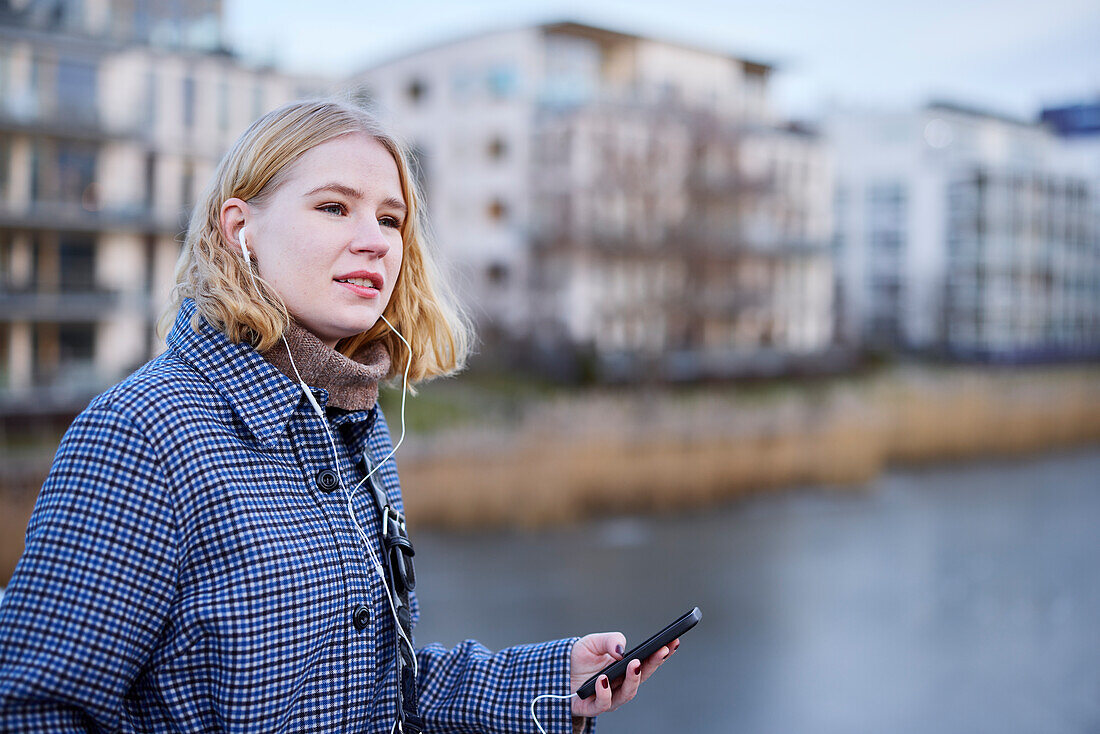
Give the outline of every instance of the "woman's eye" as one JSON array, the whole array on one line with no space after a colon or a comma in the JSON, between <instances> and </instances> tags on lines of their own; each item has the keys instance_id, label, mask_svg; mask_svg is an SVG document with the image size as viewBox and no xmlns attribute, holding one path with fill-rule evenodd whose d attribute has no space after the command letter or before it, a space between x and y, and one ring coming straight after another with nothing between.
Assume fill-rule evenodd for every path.
<instances>
[{"instance_id":1,"label":"woman's eye","mask_svg":"<svg viewBox=\"0 0 1100 734\"><path fill-rule=\"evenodd\" d=\"M329 203L331 204L326 204L318 208L319 210L329 214L340 215L346 213L346 209L342 204L336 203Z\"/></svg>"},{"instance_id":2,"label":"woman's eye","mask_svg":"<svg viewBox=\"0 0 1100 734\"><path fill-rule=\"evenodd\" d=\"M402 226L400 221L393 217L386 216L379 219L379 223L383 226L398 229Z\"/></svg>"}]
</instances>

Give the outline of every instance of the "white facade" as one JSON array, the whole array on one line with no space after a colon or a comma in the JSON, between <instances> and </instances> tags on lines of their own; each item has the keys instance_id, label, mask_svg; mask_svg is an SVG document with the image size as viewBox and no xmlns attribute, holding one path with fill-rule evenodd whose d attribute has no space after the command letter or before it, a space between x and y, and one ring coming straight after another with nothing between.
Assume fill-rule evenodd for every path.
<instances>
[{"instance_id":1,"label":"white facade","mask_svg":"<svg viewBox=\"0 0 1100 734\"><path fill-rule=\"evenodd\" d=\"M412 148L419 167L434 232L447 265L461 273L457 279L464 300L499 319L506 328L516 328L526 320L526 305L520 286L527 274L526 223L529 217L528 169L532 104L543 62L534 28L493 34L490 42L480 37L435 48L390 62L357 80L383 117L389 119Z\"/></svg>"},{"instance_id":2,"label":"white facade","mask_svg":"<svg viewBox=\"0 0 1100 734\"><path fill-rule=\"evenodd\" d=\"M816 137L784 129L768 106L767 66L724 55L579 24L561 23L508 30L471 37L404 56L363 72L350 81L411 144L421 161L429 211L441 253L459 276L465 300L476 302L483 324L512 336L593 347L599 353L658 354L672 350L750 351L764 347L801 352L820 350L832 341L832 272L826 249L831 225L831 161ZM754 283L753 297L735 298L739 283ZM751 178L760 185L749 191L743 184Z\"/></svg>"},{"instance_id":3,"label":"white facade","mask_svg":"<svg viewBox=\"0 0 1100 734\"><path fill-rule=\"evenodd\" d=\"M188 211L225 149L253 119L269 109L320 88L317 83L244 67L226 54L113 42L102 35L113 33L109 3L88 4L87 25L48 29L0 25L0 263L0 397L5 403L28 404L38 395L84 398L121 377L161 349L154 322L167 303ZM210 36L208 2L196 2L204 34Z\"/></svg>"},{"instance_id":4,"label":"white facade","mask_svg":"<svg viewBox=\"0 0 1100 734\"><path fill-rule=\"evenodd\" d=\"M932 105L922 110L904 113L834 112L825 127L837 160L835 252L840 286L841 334L850 341L995 359L1041 358L1045 355L1087 353L1100 343L1100 245L1096 223L1098 192L1082 161L1044 127L946 105Z\"/></svg>"}]
</instances>

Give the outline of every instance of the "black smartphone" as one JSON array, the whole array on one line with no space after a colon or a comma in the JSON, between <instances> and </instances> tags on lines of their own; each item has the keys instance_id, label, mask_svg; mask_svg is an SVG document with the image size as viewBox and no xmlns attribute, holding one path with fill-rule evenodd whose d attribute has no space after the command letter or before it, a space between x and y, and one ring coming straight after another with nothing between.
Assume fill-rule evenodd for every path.
<instances>
[{"instance_id":1,"label":"black smartphone","mask_svg":"<svg viewBox=\"0 0 1100 734\"><path fill-rule=\"evenodd\" d=\"M610 664L587 680L577 691L579 698L584 699L595 695L595 684L601 676L606 675L612 682L625 676L628 663L632 660L638 659L644 662L648 657L692 628L701 620L701 610L696 607L639 645L626 652L621 659Z\"/></svg>"}]
</instances>

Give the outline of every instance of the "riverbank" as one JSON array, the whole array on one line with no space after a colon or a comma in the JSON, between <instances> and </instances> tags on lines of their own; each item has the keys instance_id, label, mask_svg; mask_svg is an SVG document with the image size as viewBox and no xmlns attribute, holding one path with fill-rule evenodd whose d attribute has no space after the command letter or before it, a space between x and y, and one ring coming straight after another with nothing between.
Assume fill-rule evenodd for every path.
<instances>
[{"instance_id":1,"label":"riverbank","mask_svg":"<svg viewBox=\"0 0 1100 734\"><path fill-rule=\"evenodd\" d=\"M1100 366L1024 369L898 368L873 375L803 383L781 382L683 389L646 388L638 391L595 389L579 391L479 384L468 379L426 386L410 411L410 433L398 455L409 518L414 527L460 529L500 526L529 527L571 522L605 513L646 512L715 505L740 496L796 485L816 484L860 488L891 465L924 464L992 456L1019 456L1053 449L1100 443ZM6 582L22 549L22 538L38 487L47 472L53 449L38 441L7 452L8 459L20 459L19 482L0 487L0 583ZM392 432L399 432L399 406L392 391L385 398Z\"/></svg>"},{"instance_id":2,"label":"riverbank","mask_svg":"<svg viewBox=\"0 0 1100 734\"><path fill-rule=\"evenodd\" d=\"M1020 456L1060 448L1100 443L1100 367L989 370L921 367L896 369L876 376L770 388L727 388L689 391L597 392L527 401L511 418L484 425L455 427L410 435L400 453L402 479L411 522L424 527L469 528L504 525L528 527L575 521L598 513L662 511L669 508L710 506L743 495L795 485L820 484L859 488L890 466L934 463L992 456ZM391 430L397 431L397 416L391 409Z\"/></svg>"}]
</instances>

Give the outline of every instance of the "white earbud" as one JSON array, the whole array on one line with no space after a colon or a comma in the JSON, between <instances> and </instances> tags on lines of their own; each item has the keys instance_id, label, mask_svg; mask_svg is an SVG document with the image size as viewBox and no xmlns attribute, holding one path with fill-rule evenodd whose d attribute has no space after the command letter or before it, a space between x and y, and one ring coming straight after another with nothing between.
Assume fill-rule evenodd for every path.
<instances>
[{"instance_id":1,"label":"white earbud","mask_svg":"<svg viewBox=\"0 0 1100 734\"><path fill-rule=\"evenodd\" d=\"M246 260L250 260L250 257L245 237L245 227L242 227L239 231L238 238L243 254Z\"/></svg>"}]
</instances>

